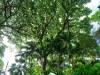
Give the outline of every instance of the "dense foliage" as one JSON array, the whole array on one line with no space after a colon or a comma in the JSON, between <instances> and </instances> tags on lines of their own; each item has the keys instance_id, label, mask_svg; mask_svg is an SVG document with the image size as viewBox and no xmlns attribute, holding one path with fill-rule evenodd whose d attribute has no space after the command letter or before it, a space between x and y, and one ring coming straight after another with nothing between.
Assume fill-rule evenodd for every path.
<instances>
[{"instance_id":1,"label":"dense foliage","mask_svg":"<svg viewBox=\"0 0 100 75\"><path fill-rule=\"evenodd\" d=\"M91 19L88 15L92 12L89 8L84 6L87 3L91 1L89 0L0 0L0 6L3 10L0 10L1 18L0 16L0 21L1 35L8 37L9 41L16 45L17 50L16 59L16 63L12 64L11 68L9 69L10 73L10 75L41 75L39 74L48 75L52 73L53 73L57 75L87 75L100 74L99 70L100 66L97 64L100 64L99 61L96 61L95 56L99 55L98 50L99 52L99 47L94 36L91 35L91 31L92 27L91 23ZM87 56L91 58L91 60L86 60ZM91 69L90 70L90 71L87 70Z\"/></svg>"}]
</instances>

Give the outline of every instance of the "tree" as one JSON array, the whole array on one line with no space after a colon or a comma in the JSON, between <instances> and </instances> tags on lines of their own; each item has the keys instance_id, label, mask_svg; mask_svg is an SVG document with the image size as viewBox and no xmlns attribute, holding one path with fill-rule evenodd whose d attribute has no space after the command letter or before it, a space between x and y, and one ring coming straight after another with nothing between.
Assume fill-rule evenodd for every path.
<instances>
[{"instance_id":1,"label":"tree","mask_svg":"<svg viewBox=\"0 0 100 75\"><path fill-rule=\"evenodd\" d=\"M3 66L4 64L1 58L0 61L0 74L3 69Z\"/></svg>"},{"instance_id":2,"label":"tree","mask_svg":"<svg viewBox=\"0 0 100 75\"><path fill-rule=\"evenodd\" d=\"M20 51L18 55L19 55L21 59L25 59L23 63L20 59L19 62L22 63L27 66L26 70L24 72L30 74L28 75L35 74L31 71L35 69L33 68L38 66L35 66L34 65L34 61L40 64L37 64L40 69L41 67L41 74L47 75L48 73L49 68L51 70L49 71L50 73L52 69L51 65L53 65L48 63L49 62L53 62L53 64L55 60L55 66L53 67L57 69L58 74L63 72L64 67L61 67L62 64L68 62L66 63L72 64L71 71L72 74L75 68L74 67L74 66L78 60L77 59L81 57L88 56L89 53L91 52L95 52L95 50L94 50L97 45L96 41L95 40L92 35L90 35L91 28L92 28L90 23L91 23L89 16L88 16L91 12L91 10L83 5L91 1L89 0L47 0L41 1L43 0L31 0L25 1L27 0L16 1L12 1L12 2L8 0L8 3L6 0L6 5L12 5L10 4L14 3L14 6L19 6L17 7L12 8L12 12L9 6L9 8L6 14L6 12L7 8L4 10L5 15L4 19L5 23L4 23L2 31L4 35L6 35L9 39L9 40L15 44L16 44ZM9 17L9 10L10 10L13 15L10 18L10 19L5 18L6 16ZM50 58L54 58L54 61Z\"/></svg>"},{"instance_id":3,"label":"tree","mask_svg":"<svg viewBox=\"0 0 100 75\"><path fill-rule=\"evenodd\" d=\"M100 9L94 14L93 14L91 18L92 22L97 22L95 23L100 24L99 13L100 15ZM99 41L100 35L99 37L100 28L98 28L96 32L94 34L95 39L98 41Z\"/></svg>"}]
</instances>

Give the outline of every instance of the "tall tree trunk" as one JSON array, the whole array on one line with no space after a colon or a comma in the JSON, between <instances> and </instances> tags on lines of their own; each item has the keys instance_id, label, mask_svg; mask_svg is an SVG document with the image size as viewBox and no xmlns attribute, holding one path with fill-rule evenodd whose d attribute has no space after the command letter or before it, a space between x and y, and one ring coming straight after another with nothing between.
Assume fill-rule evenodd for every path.
<instances>
[{"instance_id":1,"label":"tall tree trunk","mask_svg":"<svg viewBox=\"0 0 100 75\"><path fill-rule=\"evenodd\" d=\"M42 66L44 73L44 75L47 75L46 70L47 58L47 56L43 58L43 62Z\"/></svg>"},{"instance_id":2,"label":"tall tree trunk","mask_svg":"<svg viewBox=\"0 0 100 75\"><path fill-rule=\"evenodd\" d=\"M58 73L60 70L60 66L62 62L62 55L60 54L58 54L58 58L57 65Z\"/></svg>"}]
</instances>

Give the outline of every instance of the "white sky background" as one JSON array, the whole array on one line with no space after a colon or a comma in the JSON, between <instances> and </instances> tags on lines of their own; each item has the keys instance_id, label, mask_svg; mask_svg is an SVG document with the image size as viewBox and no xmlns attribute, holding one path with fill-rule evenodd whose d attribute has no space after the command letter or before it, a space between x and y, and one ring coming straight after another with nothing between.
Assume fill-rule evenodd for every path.
<instances>
[{"instance_id":1,"label":"white sky background","mask_svg":"<svg viewBox=\"0 0 100 75\"><path fill-rule=\"evenodd\" d=\"M15 54L14 49L15 51L15 46L12 44L8 43L8 40L6 36L3 40L3 43L7 45L8 46L5 51L4 55L5 55L3 59L4 63L4 72L6 68L7 62L8 64L7 68L8 67L10 67L13 62L14 64L15 60ZM9 75L9 73L6 74Z\"/></svg>"},{"instance_id":2,"label":"white sky background","mask_svg":"<svg viewBox=\"0 0 100 75\"><path fill-rule=\"evenodd\" d=\"M3 59L5 66L4 65L4 70L5 70L7 63L8 62L9 62L8 67L14 62L15 54L16 53L11 51L15 49L14 45L10 44L7 42L9 40L5 37L3 41L4 43L8 45L8 48L6 49L4 54L5 54L4 58ZM92 8L92 14L93 14L99 9L97 8L100 3L100 0L91 0L91 3L88 3L86 6L90 8L91 10ZM93 23L94 26L92 31L95 31L98 27L99 26L95 23ZM7 75L9 75L8 73Z\"/></svg>"}]
</instances>

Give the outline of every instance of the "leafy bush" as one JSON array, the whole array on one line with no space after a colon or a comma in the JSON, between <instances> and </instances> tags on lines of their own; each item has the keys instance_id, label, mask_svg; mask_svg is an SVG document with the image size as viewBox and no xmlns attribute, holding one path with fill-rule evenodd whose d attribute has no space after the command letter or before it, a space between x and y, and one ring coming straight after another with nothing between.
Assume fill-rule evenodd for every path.
<instances>
[{"instance_id":1,"label":"leafy bush","mask_svg":"<svg viewBox=\"0 0 100 75\"><path fill-rule=\"evenodd\" d=\"M84 66L81 66L75 69L74 75L100 75L100 63L96 63L93 65L89 63Z\"/></svg>"}]
</instances>

